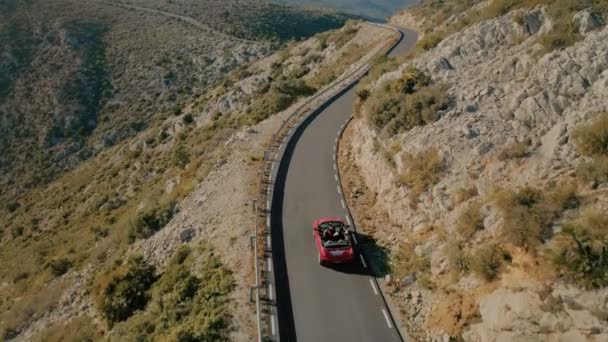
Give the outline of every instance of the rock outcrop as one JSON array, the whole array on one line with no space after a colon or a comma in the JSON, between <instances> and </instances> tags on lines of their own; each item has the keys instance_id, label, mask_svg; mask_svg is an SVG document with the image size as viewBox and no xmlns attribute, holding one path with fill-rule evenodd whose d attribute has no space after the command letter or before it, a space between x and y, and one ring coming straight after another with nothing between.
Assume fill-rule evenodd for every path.
<instances>
[{"instance_id":1,"label":"rock outcrop","mask_svg":"<svg viewBox=\"0 0 608 342\"><path fill-rule=\"evenodd\" d=\"M517 10L501 17L484 21L449 36L435 48L419 55L376 80L372 87L379 87L386 82L397 79L412 66L427 73L438 83L445 84L450 102L449 109L436 113L440 118L434 122L388 138L382 136L363 119L353 120L352 143L349 147L365 186L375 199L369 210L386 213L389 223L375 226L373 235L382 241L407 241L422 234L426 239L414 250L430 260L430 274L437 280L446 273L446 255L441 252L445 245L438 232L444 229L448 236L455 234L455 223L465 207L453 194L463 188L474 188L476 198L484 198L497 187L541 186L570 180L581 157L574 148L572 136L575 127L608 110L608 31L601 17L590 10L579 11L573 18L583 38L568 48L547 52L539 40L557 25L542 6L531 10ZM465 341L552 341L607 340L608 325L602 315L607 303L605 290L594 292L581 290L556 283L543 290L543 279L532 275L522 284L515 267L497 284L486 285L461 281L447 288L466 290L478 297L480 321L463 330ZM398 176L407 167L404 155L427 150L432 145L440 151L445 171L437 183L416 198L406 186L398 186ZM443 336L441 329L432 325L432 308L442 295L421 288L426 308L417 308L408 328L431 339ZM485 206L484 229L472 240L479 243L499 234L502 218ZM513 160L498 157L506 147L523 142L530 148L524 157ZM411 301L406 301L402 291L419 287L407 276L394 298L411 314ZM606 210L603 202L596 207ZM549 306L557 301L562 304Z\"/></svg>"}]
</instances>

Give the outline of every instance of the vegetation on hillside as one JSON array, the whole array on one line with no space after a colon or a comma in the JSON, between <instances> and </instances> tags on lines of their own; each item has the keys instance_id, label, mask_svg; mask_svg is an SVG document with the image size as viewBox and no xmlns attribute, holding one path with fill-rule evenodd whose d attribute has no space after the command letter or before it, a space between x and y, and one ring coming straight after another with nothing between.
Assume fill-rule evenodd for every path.
<instances>
[{"instance_id":1,"label":"vegetation on hillside","mask_svg":"<svg viewBox=\"0 0 608 342\"><path fill-rule=\"evenodd\" d=\"M402 74L400 78L382 83L380 86L373 88L365 98L359 97L360 104L357 105L358 110L365 115L367 120L376 130L381 131L386 135L390 136L407 131L416 126L425 125L439 119L438 112L448 109L449 101L445 87L436 83L425 73L415 68L408 68ZM368 88L360 88L363 90Z\"/></svg>"}]
</instances>

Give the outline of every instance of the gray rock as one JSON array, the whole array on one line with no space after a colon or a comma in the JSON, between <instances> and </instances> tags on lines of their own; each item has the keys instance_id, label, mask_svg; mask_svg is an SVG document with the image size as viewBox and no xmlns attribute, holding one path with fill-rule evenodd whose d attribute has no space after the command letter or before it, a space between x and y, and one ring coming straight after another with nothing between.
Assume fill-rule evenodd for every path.
<instances>
[{"instance_id":1,"label":"gray rock","mask_svg":"<svg viewBox=\"0 0 608 342\"><path fill-rule=\"evenodd\" d=\"M182 243L188 242L191 241L195 234L194 229L193 229L189 227L182 229L179 233L179 238Z\"/></svg>"},{"instance_id":2,"label":"gray rock","mask_svg":"<svg viewBox=\"0 0 608 342\"><path fill-rule=\"evenodd\" d=\"M407 286L414 284L416 282L416 278L414 274L409 274L402 279L402 283Z\"/></svg>"},{"instance_id":3,"label":"gray rock","mask_svg":"<svg viewBox=\"0 0 608 342\"><path fill-rule=\"evenodd\" d=\"M543 25L545 21L546 14L544 8L538 8L526 13L523 18L524 23L524 27L528 34L533 35L539 32Z\"/></svg>"},{"instance_id":4,"label":"gray rock","mask_svg":"<svg viewBox=\"0 0 608 342\"><path fill-rule=\"evenodd\" d=\"M596 12L594 12L589 8L579 12L574 15L573 20L578 26L579 32L583 34L586 34L592 31L602 27L605 25L604 20L600 14Z\"/></svg>"}]
</instances>

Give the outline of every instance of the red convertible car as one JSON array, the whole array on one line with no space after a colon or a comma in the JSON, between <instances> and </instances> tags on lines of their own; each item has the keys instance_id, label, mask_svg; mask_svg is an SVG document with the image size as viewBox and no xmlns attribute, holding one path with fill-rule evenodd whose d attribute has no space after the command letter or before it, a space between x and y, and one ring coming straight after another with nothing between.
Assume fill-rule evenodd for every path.
<instances>
[{"instance_id":1,"label":"red convertible car","mask_svg":"<svg viewBox=\"0 0 608 342\"><path fill-rule=\"evenodd\" d=\"M351 236L347 226L341 218L334 217L315 220L313 223L313 235L318 252L318 258L319 264L323 265L337 263L349 262L353 260L354 256L354 251Z\"/></svg>"}]
</instances>

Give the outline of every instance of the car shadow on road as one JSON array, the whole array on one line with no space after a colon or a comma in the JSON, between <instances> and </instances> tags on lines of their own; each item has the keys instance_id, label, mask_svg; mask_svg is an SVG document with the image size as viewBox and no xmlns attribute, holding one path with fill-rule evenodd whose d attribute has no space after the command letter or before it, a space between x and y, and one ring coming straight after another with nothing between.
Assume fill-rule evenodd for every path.
<instances>
[{"instance_id":1,"label":"car shadow on road","mask_svg":"<svg viewBox=\"0 0 608 342\"><path fill-rule=\"evenodd\" d=\"M368 274L378 278L383 277L390 273L389 252L387 248L380 245L377 242L372 236L356 232L355 235L358 242L358 253L364 256L367 266Z\"/></svg>"}]
</instances>

